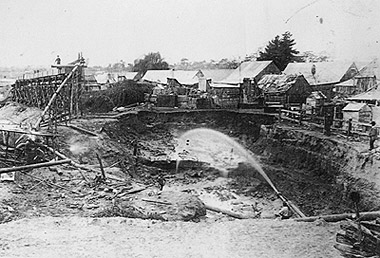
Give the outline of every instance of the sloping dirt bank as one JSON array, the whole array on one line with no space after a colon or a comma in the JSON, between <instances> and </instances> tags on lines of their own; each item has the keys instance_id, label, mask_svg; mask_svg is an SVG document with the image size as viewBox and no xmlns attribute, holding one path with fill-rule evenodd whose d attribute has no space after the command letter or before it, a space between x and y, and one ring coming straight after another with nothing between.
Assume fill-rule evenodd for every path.
<instances>
[{"instance_id":1,"label":"sloping dirt bank","mask_svg":"<svg viewBox=\"0 0 380 258\"><path fill-rule=\"evenodd\" d=\"M141 160L154 160L165 161L168 169L174 173L175 163L170 155L176 146L176 138L188 130L201 127L210 128L222 132L256 154L265 171L277 187L284 195L297 204L306 215L311 216L350 212L354 211L353 205L349 198L349 192L356 191L361 193L362 199L360 206L360 211L367 211L380 210L380 198L379 189L380 175L378 171L379 163L379 157L376 151L370 152L366 151L367 143L356 139L347 139L338 135L327 137L321 133L303 128L284 125L277 125L264 136L260 134L260 125L265 124L271 126L276 122L274 116L263 114L248 114L224 111L208 111L188 112L184 111L170 112L142 112L123 116L117 124L110 125L104 129L110 137L118 140L125 144L137 139L142 142L141 149ZM273 198L271 194L272 190L265 184L265 180L247 164L239 164L231 174L237 176L237 180L233 183L238 193L267 198ZM256 184L258 178L262 183Z\"/></svg>"},{"instance_id":2,"label":"sloping dirt bank","mask_svg":"<svg viewBox=\"0 0 380 258\"><path fill-rule=\"evenodd\" d=\"M356 141L340 136L327 137L320 133L283 125L277 127L266 137L254 143L251 147L254 152L262 156L262 160L270 177L274 180L283 193L298 204L301 209L309 215L318 215L353 211L353 206L348 197L350 192L357 191L361 194L360 211L367 211L380 210L380 187L379 156L376 151L369 152L366 141Z\"/></svg>"}]
</instances>

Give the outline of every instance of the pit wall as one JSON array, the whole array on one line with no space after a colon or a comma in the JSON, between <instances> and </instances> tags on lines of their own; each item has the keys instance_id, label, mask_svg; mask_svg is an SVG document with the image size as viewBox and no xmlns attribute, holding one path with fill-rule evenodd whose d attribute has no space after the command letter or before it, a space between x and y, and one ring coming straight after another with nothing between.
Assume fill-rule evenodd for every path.
<instances>
[{"instance_id":1,"label":"pit wall","mask_svg":"<svg viewBox=\"0 0 380 258\"><path fill-rule=\"evenodd\" d=\"M119 118L119 131L125 135L116 135L118 139L131 135L132 130L137 135L152 133L169 133L170 127L185 131L191 129L203 127L218 130L233 138L254 153L260 156L262 165L271 164L281 168L276 172L268 171L268 175L274 181L275 185L284 188L288 187L286 195L290 197L309 215L340 213L352 210L352 206L348 197L350 192L357 191L361 193L362 199L360 205L361 211L380 210L380 174L379 169L380 165L379 158L376 154L362 153L357 149L354 142L345 142L333 137L326 137L320 133L301 129L296 127L275 126L265 135L260 134L260 127L263 123L269 127L276 123L276 117L270 114L258 113L240 113L236 111L216 110L198 110L194 111L165 111L156 112L142 111L132 114L125 115ZM293 179L296 178L289 187L288 179ZM321 212L314 210L317 205ZM328 210L322 211L327 206ZM315 192L320 190L320 194Z\"/></svg>"},{"instance_id":2,"label":"pit wall","mask_svg":"<svg viewBox=\"0 0 380 258\"><path fill-rule=\"evenodd\" d=\"M349 192L356 191L360 192L362 198L360 206L363 211L367 211L380 210L380 166L379 157L376 153L360 152L355 146L355 142L345 142L314 132L287 127L280 126L271 131L269 134L253 144L252 151L264 157L266 162L283 166L292 169L299 169L305 172L307 177L317 177L338 187L348 203Z\"/></svg>"},{"instance_id":3,"label":"pit wall","mask_svg":"<svg viewBox=\"0 0 380 258\"><path fill-rule=\"evenodd\" d=\"M229 136L238 137L243 135L248 136L255 141L260 137L260 124L274 124L276 120L276 116L259 113L241 113L236 111L220 110L207 110L185 111L163 111L157 112L143 111L133 114L127 114L119 119L121 125L129 126L133 124L138 124L137 133L143 133L150 130L152 124L154 125L159 124L168 126L171 123L175 123L177 126L191 129L203 127L207 128L216 129L225 133L229 134Z\"/></svg>"}]
</instances>

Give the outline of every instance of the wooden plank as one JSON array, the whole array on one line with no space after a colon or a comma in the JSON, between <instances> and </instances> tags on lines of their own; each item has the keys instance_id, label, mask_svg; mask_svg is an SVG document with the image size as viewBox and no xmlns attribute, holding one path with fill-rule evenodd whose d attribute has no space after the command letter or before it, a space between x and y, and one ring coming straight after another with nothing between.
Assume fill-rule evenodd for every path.
<instances>
[{"instance_id":1,"label":"wooden plank","mask_svg":"<svg viewBox=\"0 0 380 258\"><path fill-rule=\"evenodd\" d=\"M298 218L294 219L295 221L306 222L312 222L321 219L325 220L327 222L337 222L342 220L351 219L357 216L353 213L345 213L343 214L339 214L325 215L308 217L302 218ZM375 219L380 217L380 211L374 211L372 212L361 212L360 215L360 219L363 220L375 220Z\"/></svg>"},{"instance_id":2,"label":"wooden plank","mask_svg":"<svg viewBox=\"0 0 380 258\"><path fill-rule=\"evenodd\" d=\"M64 160L53 161L47 162L39 163L28 165L16 167L2 168L0 170L0 174L7 173L11 172L37 168L44 167L48 167L57 165L68 164L72 161L68 159L64 159Z\"/></svg>"},{"instance_id":3,"label":"wooden plank","mask_svg":"<svg viewBox=\"0 0 380 258\"><path fill-rule=\"evenodd\" d=\"M95 133L85 129L71 124L67 124L66 126L79 131L92 136L99 136Z\"/></svg>"},{"instance_id":4,"label":"wooden plank","mask_svg":"<svg viewBox=\"0 0 380 258\"><path fill-rule=\"evenodd\" d=\"M100 166L101 174L103 179L106 179L106 177L102 162L102 161L98 153L96 153L96 156L98 160Z\"/></svg>"},{"instance_id":5,"label":"wooden plank","mask_svg":"<svg viewBox=\"0 0 380 258\"><path fill-rule=\"evenodd\" d=\"M241 219L248 219L249 217L245 215L237 213L227 210L217 207L212 206L205 204L206 209L209 210L220 213L236 218Z\"/></svg>"}]
</instances>

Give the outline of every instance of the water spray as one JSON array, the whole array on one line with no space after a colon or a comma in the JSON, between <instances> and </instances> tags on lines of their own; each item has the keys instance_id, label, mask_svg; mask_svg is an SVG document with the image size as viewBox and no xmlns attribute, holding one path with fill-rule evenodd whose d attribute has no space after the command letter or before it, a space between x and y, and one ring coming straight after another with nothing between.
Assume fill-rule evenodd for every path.
<instances>
[{"instance_id":1,"label":"water spray","mask_svg":"<svg viewBox=\"0 0 380 258\"><path fill-rule=\"evenodd\" d=\"M254 167L260 174L275 192L282 201L287 203L287 204L298 216L302 217L306 217L295 205L280 193L271 180L253 156L251 152L247 150L241 145L226 135L220 132L211 129L203 128L198 128L185 132L179 139L179 143L178 147L181 151L183 150L191 154L196 156L203 152L206 152L208 147L213 144L223 147L229 146L229 150L233 149L233 153L241 157L245 157L246 161ZM178 171L180 161L179 154L176 164L176 171ZM228 174L226 172L226 177ZM229 153L232 155L232 152Z\"/></svg>"}]
</instances>

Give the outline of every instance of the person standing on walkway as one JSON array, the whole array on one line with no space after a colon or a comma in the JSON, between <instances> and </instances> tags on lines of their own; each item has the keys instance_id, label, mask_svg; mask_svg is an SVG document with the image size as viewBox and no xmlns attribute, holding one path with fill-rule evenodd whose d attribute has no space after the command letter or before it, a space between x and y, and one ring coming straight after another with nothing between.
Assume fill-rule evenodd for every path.
<instances>
[{"instance_id":1,"label":"person standing on walkway","mask_svg":"<svg viewBox=\"0 0 380 258\"><path fill-rule=\"evenodd\" d=\"M370 146L370 150L374 149L374 144L378 137L378 132L376 126L375 128L376 123L377 122L373 121L371 123L371 129L369 131L369 136L370 140L369 142Z\"/></svg>"},{"instance_id":2,"label":"person standing on walkway","mask_svg":"<svg viewBox=\"0 0 380 258\"><path fill-rule=\"evenodd\" d=\"M61 59L58 54L56 60L55 58L55 63L56 65L60 65L61 63Z\"/></svg>"},{"instance_id":3,"label":"person standing on walkway","mask_svg":"<svg viewBox=\"0 0 380 258\"><path fill-rule=\"evenodd\" d=\"M348 118L350 119L347 121L347 136L352 136L352 118Z\"/></svg>"}]
</instances>

